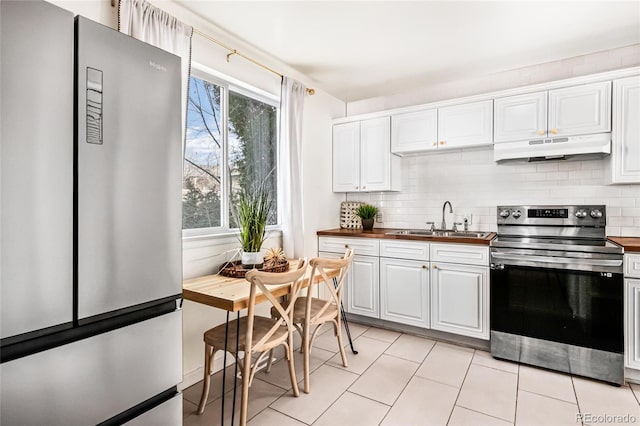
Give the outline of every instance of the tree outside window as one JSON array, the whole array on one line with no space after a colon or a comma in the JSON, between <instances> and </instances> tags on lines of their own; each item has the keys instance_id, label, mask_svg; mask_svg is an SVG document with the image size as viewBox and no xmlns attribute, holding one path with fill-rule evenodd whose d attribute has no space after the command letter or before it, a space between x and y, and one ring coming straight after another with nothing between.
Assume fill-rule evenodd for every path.
<instances>
[{"instance_id":1,"label":"tree outside window","mask_svg":"<svg viewBox=\"0 0 640 426\"><path fill-rule=\"evenodd\" d=\"M224 209L228 212L238 191L259 184L265 184L270 190L273 200L277 200L277 107L233 90L222 84L218 84L193 76L190 80L183 180L183 229L230 228L236 227L231 214L222 215ZM273 211L268 222L272 226L277 224L277 211Z\"/></svg>"}]
</instances>

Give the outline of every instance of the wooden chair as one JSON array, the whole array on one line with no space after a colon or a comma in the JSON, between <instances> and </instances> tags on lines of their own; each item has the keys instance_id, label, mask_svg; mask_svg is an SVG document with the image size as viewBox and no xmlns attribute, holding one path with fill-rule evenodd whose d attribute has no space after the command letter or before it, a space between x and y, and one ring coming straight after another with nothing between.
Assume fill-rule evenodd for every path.
<instances>
[{"instance_id":1,"label":"wooden chair","mask_svg":"<svg viewBox=\"0 0 640 426\"><path fill-rule=\"evenodd\" d=\"M347 368L348 364L342 340L342 325L341 306L344 281L353 259L353 251L348 248L342 259L313 258L310 262L312 269L311 278L317 274L322 276L322 282L317 285L323 286L330 296L327 300L308 296L296 298L293 316L293 321L302 338L302 345L301 349L304 355L304 393L310 393L309 366L310 351L321 327L328 322L332 322L334 329L334 333L337 339L343 365ZM335 286L333 279L327 276L327 270L340 270ZM272 357L269 356L267 371L270 371ZM277 317L279 313L272 309L272 316ZM310 327L316 326L311 334ZM310 294L311 286L306 294Z\"/></svg>"},{"instance_id":2,"label":"wooden chair","mask_svg":"<svg viewBox=\"0 0 640 426\"><path fill-rule=\"evenodd\" d=\"M225 323L204 332L205 350L204 382L202 394L198 409L198 414L203 414L210 386L210 377L213 371L213 363L215 351L224 350L226 329L228 328L227 345L227 351L232 354L241 367L242 383L242 392L240 418L240 424L245 426L247 419L248 397L248 391L258 366L266 354L270 353L275 346L283 345L285 349L285 354L288 360L291 383L294 395L300 396L295 373L293 355L293 333L295 329L293 321L293 309L289 306L283 306L273 294L270 289L280 288L284 284L290 284L289 298L294 304L303 285L308 263L306 258L300 260L298 266L295 270L283 273L274 273L252 270L246 274L246 279L250 284L250 293L247 316L240 318L239 329L239 336L236 336L237 320L230 321L227 328ZM272 309L279 313L278 318L269 318L255 315L256 289L259 289L272 305ZM238 352L244 352L244 359L240 360L235 350L238 341ZM251 361L253 353L258 355L252 365Z\"/></svg>"}]
</instances>

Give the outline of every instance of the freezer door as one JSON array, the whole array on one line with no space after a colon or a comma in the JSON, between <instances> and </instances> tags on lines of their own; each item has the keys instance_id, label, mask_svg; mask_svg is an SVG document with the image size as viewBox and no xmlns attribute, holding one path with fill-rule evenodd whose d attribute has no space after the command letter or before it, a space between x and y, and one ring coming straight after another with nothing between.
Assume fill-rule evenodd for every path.
<instances>
[{"instance_id":1,"label":"freezer door","mask_svg":"<svg viewBox=\"0 0 640 426\"><path fill-rule=\"evenodd\" d=\"M183 422L183 395L180 393L162 404L150 410L126 423L127 426L146 426L150 425L157 426L181 426Z\"/></svg>"},{"instance_id":2,"label":"freezer door","mask_svg":"<svg viewBox=\"0 0 640 426\"><path fill-rule=\"evenodd\" d=\"M0 385L2 392L0 403L0 425L83 425L98 424L119 414L175 386L182 381L182 311L178 310L171 313L70 344L5 363L0 365Z\"/></svg>"},{"instance_id":3,"label":"freezer door","mask_svg":"<svg viewBox=\"0 0 640 426\"><path fill-rule=\"evenodd\" d=\"M181 293L181 200L182 170L180 92L180 58L84 18L76 17L77 43L77 182L78 318L82 319Z\"/></svg>"},{"instance_id":4,"label":"freezer door","mask_svg":"<svg viewBox=\"0 0 640 426\"><path fill-rule=\"evenodd\" d=\"M2 339L72 321L73 279L72 273L73 227L73 14L43 1L4 1L0 3L1 124L0 139L1 200L0 215L0 327Z\"/></svg>"}]
</instances>

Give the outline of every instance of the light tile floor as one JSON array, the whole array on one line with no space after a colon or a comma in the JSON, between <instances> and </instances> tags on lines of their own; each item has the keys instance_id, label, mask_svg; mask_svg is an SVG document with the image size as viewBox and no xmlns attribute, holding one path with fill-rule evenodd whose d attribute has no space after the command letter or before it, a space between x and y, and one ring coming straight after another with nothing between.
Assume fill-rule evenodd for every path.
<instances>
[{"instance_id":1,"label":"light tile floor","mask_svg":"<svg viewBox=\"0 0 640 426\"><path fill-rule=\"evenodd\" d=\"M358 356L347 350L349 367L342 366L336 340L329 327L317 339L311 358L311 394L303 394L300 380L301 395L296 399L291 392L286 362L274 363L271 373L258 372L250 389L249 425L299 425L349 425L567 425L640 424L640 385L618 387L595 381L494 359L486 352L377 328L351 324L351 330ZM183 391L185 425L220 425L221 372L214 374L209 398L204 414L200 416L195 413L201 390L201 382ZM225 424L230 424L233 380L229 366L225 402ZM302 380L302 355L296 351L295 361L298 378ZM239 393L235 412L239 406Z\"/></svg>"}]
</instances>

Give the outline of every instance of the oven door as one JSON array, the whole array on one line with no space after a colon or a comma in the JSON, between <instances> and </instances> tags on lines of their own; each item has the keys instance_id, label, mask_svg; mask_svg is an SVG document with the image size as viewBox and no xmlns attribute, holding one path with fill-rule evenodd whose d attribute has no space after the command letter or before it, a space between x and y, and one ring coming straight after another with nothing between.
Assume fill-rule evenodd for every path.
<instances>
[{"instance_id":1,"label":"oven door","mask_svg":"<svg viewBox=\"0 0 640 426\"><path fill-rule=\"evenodd\" d=\"M606 351L624 353L623 326L623 284L621 256L595 259L569 259L550 256L528 256L524 253L508 253L503 250L492 252L490 291L491 296L490 315L491 330Z\"/></svg>"}]
</instances>

